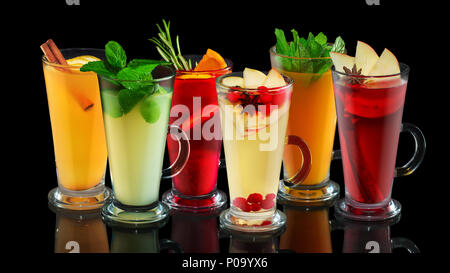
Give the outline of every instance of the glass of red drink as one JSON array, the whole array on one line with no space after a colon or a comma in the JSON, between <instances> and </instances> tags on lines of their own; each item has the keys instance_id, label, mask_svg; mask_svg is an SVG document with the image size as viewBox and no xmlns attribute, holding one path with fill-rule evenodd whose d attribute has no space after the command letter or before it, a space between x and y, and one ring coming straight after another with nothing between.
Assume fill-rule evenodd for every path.
<instances>
[{"instance_id":1,"label":"glass of red drink","mask_svg":"<svg viewBox=\"0 0 450 273\"><path fill-rule=\"evenodd\" d=\"M216 188L222 141L218 102L215 81L217 77L232 72L232 62L226 58L227 67L222 69L205 71L177 71L176 73L169 124L179 126L189 137L190 145L190 156L183 170L172 179L172 189L164 193L162 200L173 209L180 209L186 211L210 210L221 207L227 200L225 193ZM170 163L175 162L178 156L179 146L178 142L168 136L167 141ZM199 62L203 56L200 55L184 56L193 63Z\"/></svg>"},{"instance_id":2,"label":"glass of red drink","mask_svg":"<svg viewBox=\"0 0 450 273\"><path fill-rule=\"evenodd\" d=\"M400 63L400 73L392 75L380 76L366 76L342 73L332 69L340 143L342 156L345 185L345 199L339 200L336 204L337 212L346 217L358 220L383 220L391 218L400 213L401 207L398 201L391 199L391 193L394 177L409 175L419 166L423 159L425 151L425 139L421 131L414 125L402 122L402 117L409 72L409 66ZM395 167L396 156L400 132L408 132L412 134L416 142L414 155L408 163L402 167Z\"/></svg>"}]
</instances>

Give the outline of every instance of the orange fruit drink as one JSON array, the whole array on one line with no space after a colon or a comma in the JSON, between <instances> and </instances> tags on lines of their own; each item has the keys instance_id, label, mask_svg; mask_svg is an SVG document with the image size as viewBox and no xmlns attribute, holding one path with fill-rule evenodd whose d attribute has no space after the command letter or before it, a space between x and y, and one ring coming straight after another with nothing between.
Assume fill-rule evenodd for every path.
<instances>
[{"instance_id":1,"label":"orange fruit drink","mask_svg":"<svg viewBox=\"0 0 450 273\"><path fill-rule=\"evenodd\" d=\"M80 56L67 61L67 66L51 63L44 59L43 66L52 130L57 170L58 182L64 189L74 191L81 191L90 189L103 181L106 166L107 154L100 96L97 75L92 72L80 72L80 67L85 63L99 59L92 56Z\"/></svg>"}]
</instances>

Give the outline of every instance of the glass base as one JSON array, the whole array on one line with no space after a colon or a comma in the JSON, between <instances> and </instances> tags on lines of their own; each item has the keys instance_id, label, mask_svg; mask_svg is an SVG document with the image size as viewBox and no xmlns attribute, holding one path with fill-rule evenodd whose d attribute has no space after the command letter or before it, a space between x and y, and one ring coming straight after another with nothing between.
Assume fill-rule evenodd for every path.
<instances>
[{"instance_id":1,"label":"glass base","mask_svg":"<svg viewBox=\"0 0 450 273\"><path fill-rule=\"evenodd\" d=\"M169 208L165 204L160 202L156 202L156 204L144 207L133 207L119 204L116 200L111 200L103 207L102 212L102 217L105 222L110 225L115 225L119 226L124 225L138 225L141 227L152 227L159 224L164 222L167 218L169 214Z\"/></svg>"},{"instance_id":2,"label":"glass base","mask_svg":"<svg viewBox=\"0 0 450 273\"><path fill-rule=\"evenodd\" d=\"M237 217L232 214L231 209L227 209L220 214L220 227L223 229L227 229L235 231L249 232L253 232L257 233L262 232L271 232L275 231L284 227L286 222L286 215L279 210L275 210L272 215L261 220L261 216L258 214L258 218L248 217Z\"/></svg>"},{"instance_id":3,"label":"glass base","mask_svg":"<svg viewBox=\"0 0 450 273\"><path fill-rule=\"evenodd\" d=\"M227 200L226 194L222 191L216 190L212 193L208 195L202 196L185 196L179 195L172 189L165 192L162 197L162 201L169 206L172 210L176 210L190 212L198 212L213 211L219 209L226 204Z\"/></svg>"},{"instance_id":4,"label":"glass base","mask_svg":"<svg viewBox=\"0 0 450 273\"><path fill-rule=\"evenodd\" d=\"M101 185L90 190L82 191L73 191L57 188L52 189L48 194L48 200L51 205L59 208L73 210L92 210L101 208L109 199L111 195L111 190L103 185Z\"/></svg>"},{"instance_id":5,"label":"glass base","mask_svg":"<svg viewBox=\"0 0 450 273\"><path fill-rule=\"evenodd\" d=\"M401 210L401 205L397 200L391 199L386 205L382 206L372 207L368 206L363 208L361 207L355 207L348 203L345 199L341 199L336 202L335 207L335 213L341 217L359 221L382 221L390 219L395 217L400 214Z\"/></svg>"},{"instance_id":6,"label":"glass base","mask_svg":"<svg viewBox=\"0 0 450 273\"><path fill-rule=\"evenodd\" d=\"M323 203L327 201L333 202L339 195L340 189L339 185L335 182L331 180L326 181L316 185L299 185L292 187L288 187L285 182L286 181L281 180L279 186L279 190L277 196L277 198L280 203L287 202L296 202L319 203Z\"/></svg>"}]
</instances>

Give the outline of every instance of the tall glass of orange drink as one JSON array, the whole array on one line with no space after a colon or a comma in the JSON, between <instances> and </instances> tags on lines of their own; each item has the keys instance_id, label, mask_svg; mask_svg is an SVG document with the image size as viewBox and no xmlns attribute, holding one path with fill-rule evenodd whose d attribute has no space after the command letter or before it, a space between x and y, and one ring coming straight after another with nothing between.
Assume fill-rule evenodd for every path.
<instances>
[{"instance_id":1,"label":"tall glass of orange drink","mask_svg":"<svg viewBox=\"0 0 450 273\"><path fill-rule=\"evenodd\" d=\"M56 63L49 60L46 53L42 59L52 130L55 158L57 171L58 187L51 190L48 195L49 200L54 206L70 209L92 209L101 207L110 194L104 183L104 177L107 158L107 154L100 96L97 75L92 72L80 72L80 67L87 62L104 58L104 51L99 49L64 49L60 52L66 60L65 64Z\"/></svg>"},{"instance_id":2,"label":"tall glass of orange drink","mask_svg":"<svg viewBox=\"0 0 450 273\"><path fill-rule=\"evenodd\" d=\"M293 201L321 201L333 199L339 192L339 185L329 179L329 170L331 161L334 155L333 148L336 124L336 114L332 78L330 69L323 73L306 73L285 64L306 61L312 63L331 62L331 57L307 58L298 58L277 54L275 46L270 49L271 65L281 73L292 78L294 82L287 131L287 135L296 135L302 138L307 144L311 152L312 162L309 174L301 184L293 186L283 180L280 184L279 196ZM293 146L285 146L283 158L284 173L286 178L292 176L302 164L302 154Z\"/></svg>"}]
</instances>

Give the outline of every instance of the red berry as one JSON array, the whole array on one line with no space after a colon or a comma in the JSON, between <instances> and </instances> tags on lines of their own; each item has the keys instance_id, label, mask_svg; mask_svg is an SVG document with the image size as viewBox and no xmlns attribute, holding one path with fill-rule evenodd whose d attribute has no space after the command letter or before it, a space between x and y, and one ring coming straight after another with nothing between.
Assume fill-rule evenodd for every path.
<instances>
[{"instance_id":1,"label":"red berry","mask_svg":"<svg viewBox=\"0 0 450 273\"><path fill-rule=\"evenodd\" d=\"M241 208L242 211L246 212L250 212L252 210L252 206L246 202Z\"/></svg>"},{"instance_id":2,"label":"red berry","mask_svg":"<svg viewBox=\"0 0 450 273\"><path fill-rule=\"evenodd\" d=\"M240 92L236 91L232 91L227 94L227 96L228 100L233 103L235 103L239 101L240 99Z\"/></svg>"},{"instance_id":3,"label":"red berry","mask_svg":"<svg viewBox=\"0 0 450 273\"><path fill-rule=\"evenodd\" d=\"M267 221L263 221L261 224L261 226L270 225L271 223L271 221L265 220Z\"/></svg>"},{"instance_id":4,"label":"red berry","mask_svg":"<svg viewBox=\"0 0 450 273\"><path fill-rule=\"evenodd\" d=\"M267 194L265 198L266 199L271 200L275 199L276 195L273 193L269 193L271 194Z\"/></svg>"},{"instance_id":5,"label":"red berry","mask_svg":"<svg viewBox=\"0 0 450 273\"><path fill-rule=\"evenodd\" d=\"M261 194L257 193L253 193L248 196L247 201L250 203L258 203L262 201L263 200L263 196Z\"/></svg>"},{"instance_id":6,"label":"red berry","mask_svg":"<svg viewBox=\"0 0 450 273\"><path fill-rule=\"evenodd\" d=\"M262 201L261 204L261 208L266 209L271 209L275 204L273 200L274 199L266 199Z\"/></svg>"},{"instance_id":7,"label":"red berry","mask_svg":"<svg viewBox=\"0 0 450 273\"><path fill-rule=\"evenodd\" d=\"M258 91L264 92L268 92L268 88L265 86L260 86L256 89L258 89Z\"/></svg>"},{"instance_id":8,"label":"red berry","mask_svg":"<svg viewBox=\"0 0 450 273\"><path fill-rule=\"evenodd\" d=\"M270 103L272 100L272 96L269 94L261 94L259 98L260 103L265 104L265 105L270 104Z\"/></svg>"},{"instance_id":9,"label":"red berry","mask_svg":"<svg viewBox=\"0 0 450 273\"><path fill-rule=\"evenodd\" d=\"M255 203L251 204L251 210L253 211L257 211L261 210L261 205L258 203Z\"/></svg>"},{"instance_id":10,"label":"red berry","mask_svg":"<svg viewBox=\"0 0 450 273\"><path fill-rule=\"evenodd\" d=\"M238 197L233 200L233 205L237 207L242 209L243 208L246 203L247 205L247 200L245 198L241 197Z\"/></svg>"}]
</instances>

